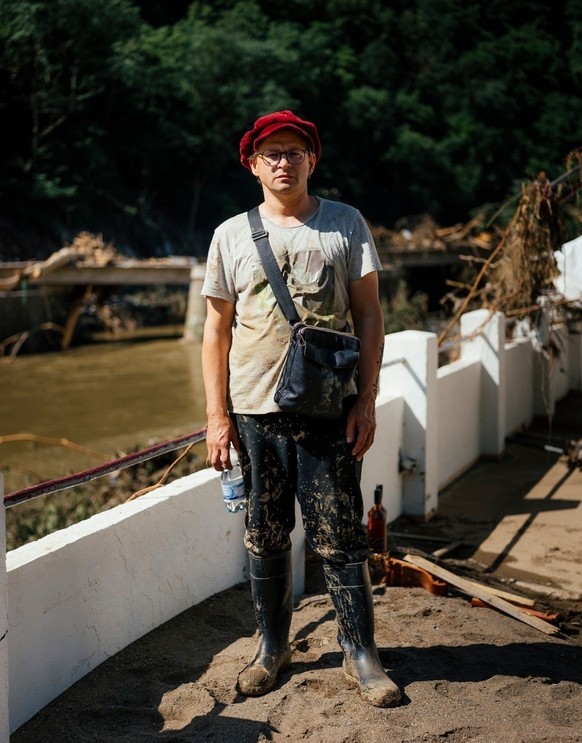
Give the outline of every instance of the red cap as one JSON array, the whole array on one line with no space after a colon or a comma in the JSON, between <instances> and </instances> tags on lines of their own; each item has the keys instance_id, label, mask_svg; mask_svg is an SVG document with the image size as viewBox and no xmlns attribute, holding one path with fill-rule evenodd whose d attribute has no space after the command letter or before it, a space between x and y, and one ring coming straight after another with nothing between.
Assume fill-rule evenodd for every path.
<instances>
[{"instance_id":1,"label":"red cap","mask_svg":"<svg viewBox=\"0 0 582 743\"><path fill-rule=\"evenodd\" d=\"M311 152L315 154L317 163L321 152L321 146L316 125L309 121L299 118L289 110L284 110L265 115L256 120L252 129L246 132L240 141L240 158L242 165L250 170L249 158L255 153L258 143L280 129L286 129L298 132L305 140Z\"/></svg>"}]
</instances>

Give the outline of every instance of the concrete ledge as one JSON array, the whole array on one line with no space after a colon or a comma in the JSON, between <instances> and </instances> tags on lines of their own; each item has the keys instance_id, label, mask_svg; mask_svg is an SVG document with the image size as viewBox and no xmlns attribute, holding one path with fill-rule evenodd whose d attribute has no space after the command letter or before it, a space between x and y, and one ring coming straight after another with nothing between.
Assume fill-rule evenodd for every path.
<instances>
[{"instance_id":1,"label":"concrete ledge","mask_svg":"<svg viewBox=\"0 0 582 743\"><path fill-rule=\"evenodd\" d=\"M9 692L11 729L15 729L56 696L103 661L143 635L194 604L247 578L246 554L242 542L244 519L243 514L226 514L221 496L216 472L204 470L71 527L9 552L7 556L9 643Z\"/></svg>"},{"instance_id":2,"label":"concrete ledge","mask_svg":"<svg viewBox=\"0 0 582 743\"><path fill-rule=\"evenodd\" d=\"M2 503L0 509L0 743L9 743L9 715L8 680L9 676L8 667L9 656L8 647L7 582L6 567L5 563L6 553L5 509ZM2 474L0 472L0 500L4 498L3 481Z\"/></svg>"}]
</instances>

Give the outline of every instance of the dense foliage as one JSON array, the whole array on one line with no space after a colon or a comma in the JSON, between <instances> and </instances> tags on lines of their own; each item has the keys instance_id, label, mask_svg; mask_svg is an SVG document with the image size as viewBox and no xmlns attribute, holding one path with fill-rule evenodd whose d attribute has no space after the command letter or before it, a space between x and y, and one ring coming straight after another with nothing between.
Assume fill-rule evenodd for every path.
<instances>
[{"instance_id":1,"label":"dense foliage","mask_svg":"<svg viewBox=\"0 0 582 743\"><path fill-rule=\"evenodd\" d=\"M391 225L401 216L428 212L443 224L463 219L485 203L499 203L516 190L516 182L544 169L551 178L560 174L566 154L580 143L582 60L581 6L578 0L558 0L551 4L537 0L319 0L211 0L204 2L137 0L0 0L0 221L42 235L58 244L83 229L102 233L120 248L144 255L183 253L204 255L210 232L219 221L253 204L258 195L256 183L238 163L238 139L259 114L286 107L319 123L324 156L313 178L313 192L354 203L374 223Z\"/></svg>"}]
</instances>

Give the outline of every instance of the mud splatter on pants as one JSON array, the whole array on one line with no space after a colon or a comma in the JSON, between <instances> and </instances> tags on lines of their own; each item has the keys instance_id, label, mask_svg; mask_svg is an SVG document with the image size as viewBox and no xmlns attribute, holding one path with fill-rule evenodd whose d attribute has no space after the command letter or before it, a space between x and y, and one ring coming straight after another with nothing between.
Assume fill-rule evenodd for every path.
<instances>
[{"instance_id":1,"label":"mud splatter on pants","mask_svg":"<svg viewBox=\"0 0 582 743\"><path fill-rule=\"evenodd\" d=\"M362 523L363 505L360 484L361 465L351 454L352 445L345 442L346 420L330 421L283 413L262 415L234 415L244 451L242 461L248 500L246 519L245 547L257 557L266 557L290 550L290 534L295 524L295 496L300 504L306 537L312 548L324 561L340 565L367 560L367 533Z\"/></svg>"}]
</instances>

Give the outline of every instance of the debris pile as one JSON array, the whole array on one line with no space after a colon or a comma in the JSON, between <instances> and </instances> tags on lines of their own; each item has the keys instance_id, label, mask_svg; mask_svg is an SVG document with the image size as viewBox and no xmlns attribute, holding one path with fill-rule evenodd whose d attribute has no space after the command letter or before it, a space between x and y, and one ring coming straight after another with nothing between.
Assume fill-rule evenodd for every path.
<instances>
[{"instance_id":1,"label":"debris pile","mask_svg":"<svg viewBox=\"0 0 582 743\"><path fill-rule=\"evenodd\" d=\"M19 288L23 281L30 279L37 279L67 265L92 265L100 267L113 264L120 256L113 245L105 242L102 235L94 235L88 232L81 232L75 238L72 243L51 254L46 260L27 262L12 267L11 273L0 278L0 289L7 291Z\"/></svg>"},{"instance_id":2,"label":"debris pile","mask_svg":"<svg viewBox=\"0 0 582 743\"><path fill-rule=\"evenodd\" d=\"M396 224L394 231L382 226L370 224L370 229L382 263L389 262L390 255L397 253L409 253L421 251L446 252L456 252L460 250L472 250L474 255L480 255L482 251L489 251L494 238L492 234L483 230L484 215L480 214L464 224L460 223L447 227L440 227L431 216L425 215L400 219Z\"/></svg>"},{"instance_id":3,"label":"debris pile","mask_svg":"<svg viewBox=\"0 0 582 743\"><path fill-rule=\"evenodd\" d=\"M444 567L435 553L421 555L407 552L400 559L387 552L382 554L370 553L369 558L370 572L374 583L378 583L391 587L421 587L433 595L445 596L453 589L467 596L474 607L493 608L546 634L559 635L561 631L560 621L562 617L559 612L537 609L535 600L458 574Z\"/></svg>"},{"instance_id":4,"label":"debris pile","mask_svg":"<svg viewBox=\"0 0 582 743\"><path fill-rule=\"evenodd\" d=\"M555 255L566 242L566 202L578 193L582 184L582 147L570 152L566 161L567 171L552 183L542 171L533 181L522 186L517 208L496 247L492 250L471 282L466 284L456 284L443 300L453 305L453 315L438 340L442 344L457 326L461 315L472 309L483 308L502 313L510 320L509 329L513 333L514 321L524 321L533 332L541 325L545 331L550 324L579 318L582 308L580 302L568 299L557 290L556 281L560 273ZM552 349L552 340L548 337L542 341L544 349ZM570 209L578 222L582 221L579 208Z\"/></svg>"}]
</instances>

